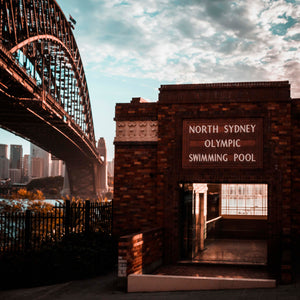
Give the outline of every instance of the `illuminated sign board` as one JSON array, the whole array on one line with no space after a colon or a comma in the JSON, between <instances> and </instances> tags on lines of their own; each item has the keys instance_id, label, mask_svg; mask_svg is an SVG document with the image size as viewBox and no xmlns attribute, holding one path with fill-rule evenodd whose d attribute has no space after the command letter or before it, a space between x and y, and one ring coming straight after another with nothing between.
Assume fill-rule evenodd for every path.
<instances>
[{"instance_id":1,"label":"illuminated sign board","mask_svg":"<svg viewBox=\"0 0 300 300\"><path fill-rule=\"evenodd\" d=\"M263 118L243 118L233 119L209 119L183 120L183 135L182 166L184 168L263 168Z\"/></svg>"}]
</instances>

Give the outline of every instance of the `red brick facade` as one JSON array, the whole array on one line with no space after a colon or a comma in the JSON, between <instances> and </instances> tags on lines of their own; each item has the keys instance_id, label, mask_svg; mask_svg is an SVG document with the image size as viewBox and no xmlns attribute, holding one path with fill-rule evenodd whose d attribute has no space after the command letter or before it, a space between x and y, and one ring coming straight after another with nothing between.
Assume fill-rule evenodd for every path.
<instances>
[{"instance_id":1,"label":"red brick facade","mask_svg":"<svg viewBox=\"0 0 300 300\"><path fill-rule=\"evenodd\" d=\"M133 234L121 237L119 241L118 262L118 266L119 268L118 273L119 277L125 277L130 274L141 274L153 271L156 268L162 263L162 247L163 243L162 238L162 233L161 229L151 229L153 230L144 231L143 233Z\"/></svg>"},{"instance_id":2,"label":"red brick facade","mask_svg":"<svg viewBox=\"0 0 300 300\"><path fill-rule=\"evenodd\" d=\"M293 99L292 104L292 126L293 130L292 143L292 193L291 201L292 201L291 207L292 217L292 226L291 231L292 237L293 255L292 259L294 263L300 263L299 255L298 254L300 250L300 196L300 99Z\"/></svg>"},{"instance_id":3,"label":"red brick facade","mask_svg":"<svg viewBox=\"0 0 300 300\"><path fill-rule=\"evenodd\" d=\"M187 85L173 85L161 86L158 103L141 103L136 98L129 104L117 104L115 118L116 123L129 122L129 131L136 121L142 122L140 126L146 128L150 121L157 122L157 138L149 141L137 138L133 135L132 140L115 139L114 214L114 235L121 236L158 227L163 229L164 263L171 263L180 260L180 202L179 183L183 182L232 183L268 183L268 264L283 282L290 282L293 263L295 259L292 255L292 249L299 250L297 242L300 232L300 179L299 175L300 131L299 126L300 100L290 98L290 86L288 82L256 82L250 83L203 84ZM263 118L263 169L183 169L181 161L182 153L182 129L183 119L234 118Z\"/></svg>"}]
</instances>

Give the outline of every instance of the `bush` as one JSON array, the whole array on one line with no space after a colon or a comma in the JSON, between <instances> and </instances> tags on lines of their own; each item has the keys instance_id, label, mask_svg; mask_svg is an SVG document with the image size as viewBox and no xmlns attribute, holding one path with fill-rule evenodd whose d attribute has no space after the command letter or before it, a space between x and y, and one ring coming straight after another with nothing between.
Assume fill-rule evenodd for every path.
<instances>
[{"instance_id":1,"label":"bush","mask_svg":"<svg viewBox=\"0 0 300 300\"><path fill-rule=\"evenodd\" d=\"M60 242L56 244L46 244L38 251L27 252L22 254L7 255L0 257L0 267L1 271L0 284L0 289L6 289L24 287L28 287L58 283L70 280L90 277L107 273L108 271L112 270L116 263L117 253L117 248L116 244L111 237L100 233L83 233L79 234L72 234L65 238Z\"/></svg>"}]
</instances>

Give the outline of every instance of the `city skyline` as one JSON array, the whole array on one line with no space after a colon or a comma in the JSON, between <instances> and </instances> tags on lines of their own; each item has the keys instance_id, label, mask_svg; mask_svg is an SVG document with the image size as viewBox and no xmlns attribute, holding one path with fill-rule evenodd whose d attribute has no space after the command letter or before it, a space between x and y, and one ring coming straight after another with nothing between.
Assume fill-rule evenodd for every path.
<instances>
[{"instance_id":1,"label":"city skyline","mask_svg":"<svg viewBox=\"0 0 300 300\"><path fill-rule=\"evenodd\" d=\"M58 176L65 176L65 163L41 148L29 142L29 147L30 149L29 154L23 153L23 144L0 144L0 179L9 179L17 169L20 173L19 176L22 183L28 182L32 179L38 178ZM105 141L101 138L98 144L98 150L106 165L105 174L103 174L105 190L108 188L107 184L109 177L113 177L114 173L114 159L108 161L107 157ZM20 167L16 168L17 167L12 168L12 161L15 160L16 156L15 150L10 149L17 149L20 154Z\"/></svg>"},{"instance_id":2,"label":"city skyline","mask_svg":"<svg viewBox=\"0 0 300 300\"><path fill-rule=\"evenodd\" d=\"M35 178L40 178L52 176L64 176L64 162L58 159L34 144L30 143L30 154L23 153L23 145L21 144L18 145L14 144L0 144L0 179L11 179L13 183L26 183Z\"/></svg>"},{"instance_id":3,"label":"city skyline","mask_svg":"<svg viewBox=\"0 0 300 300\"><path fill-rule=\"evenodd\" d=\"M96 140L103 136L107 146L108 160L113 160L113 140L115 135L114 112L115 104L119 102L129 102L132 97L142 97L150 101L157 101L160 84L249 81L289 80L292 87L292 98L300 97L300 80L296 75L300 73L299 53L300 33L299 17L300 13L299 1L288 0L270 1L189 1L182 3L178 1L90 1L65 1L57 0L67 18L71 15L77 21L73 31L83 60L91 101ZM29 143L1 129L0 134L0 142L4 144L23 144L23 154L28 154L30 150Z\"/></svg>"}]
</instances>

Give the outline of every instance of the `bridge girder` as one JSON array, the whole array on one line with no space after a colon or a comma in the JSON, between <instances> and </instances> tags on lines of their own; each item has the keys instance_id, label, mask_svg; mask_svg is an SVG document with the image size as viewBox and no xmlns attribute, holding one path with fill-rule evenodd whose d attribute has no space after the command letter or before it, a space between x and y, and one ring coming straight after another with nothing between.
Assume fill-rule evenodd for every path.
<instances>
[{"instance_id":1,"label":"bridge girder","mask_svg":"<svg viewBox=\"0 0 300 300\"><path fill-rule=\"evenodd\" d=\"M81 128L94 144L95 140L91 108L88 89L82 61L76 41L72 32L71 24L66 18L59 6L55 0L0 0L1 6L0 16L1 20L1 38L0 43L12 54L16 61L25 68L34 70L27 70L27 73L36 80L38 84L42 85L42 88L61 104L68 113Z\"/></svg>"},{"instance_id":2,"label":"bridge girder","mask_svg":"<svg viewBox=\"0 0 300 300\"><path fill-rule=\"evenodd\" d=\"M88 89L82 62L70 23L66 18L55 0L0 0L1 7L0 14L1 27L0 48L0 99L1 103L0 116L0 126L33 142L66 162L69 172L72 194L97 194L99 182L98 169L103 164L96 147L92 115ZM80 169L85 176L85 183L80 181ZM80 192L79 186L88 188L88 192ZM93 180L92 188L88 181Z\"/></svg>"}]
</instances>

